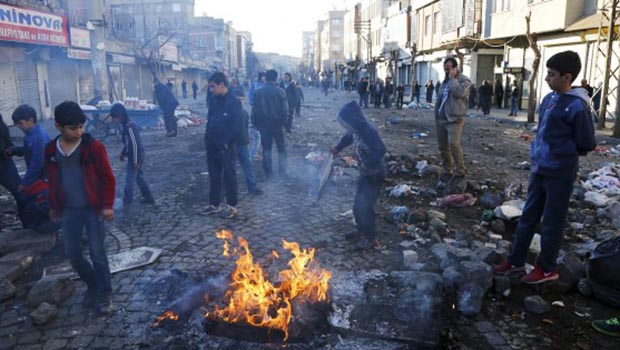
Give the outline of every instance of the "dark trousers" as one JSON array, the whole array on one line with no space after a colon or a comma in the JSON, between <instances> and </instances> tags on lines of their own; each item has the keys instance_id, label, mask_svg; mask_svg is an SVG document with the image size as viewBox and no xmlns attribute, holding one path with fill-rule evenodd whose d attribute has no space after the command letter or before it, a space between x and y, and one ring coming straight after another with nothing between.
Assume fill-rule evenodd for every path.
<instances>
[{"instance_id":1,"label":"dark trousers","mask_svg":"<svg viewBox=\"0 0 620 350\"><path fill-rule=\"evenodd\" d=\"M287 162L287 156L285 138L282 127L266 129L260 130L261 138L261 143L263 151L263 167L265 175L268 178L273 175L271 155L273 142L275 141L277 147L278 153L279 174L281 175L286 174Z\"/></svg>"},{"instance_id":2,"label":"dark trousers","mask_svg":"<svg viewBox=\"0 0 620 350\"><path fill-rule=\"evenodd\" d=\"M360 95L359 103L360 107L367 108L368 108L369 94L368 92L362 92L358 94Z\"/></svg>"},{"instance_id":3,"label":"dark trousers","mask_svg":"<svg viewBox=\"0 0 620 350\"><path fill-rule=\"evenodd\" d=\"M484 96L480 98L480 106L483 112L483 114L487 115L490 113L491 101L491 97L489 96Z\"/></svg>"},{"instance_id":4,"label":"dark trousers","mask_svg":"<svg viewBox=\"0 0 620 350\"><path fill-rule=\"evenodd\" d=\"M215 206L219 206L221 202L221 190L223 181L226 193L227 204L233 207L237 205L237 192L238 188L235 170L235 162L236 148L233 143L225 150L220 150L214 145L207 143L207 162L209 175L210 185L209 204Z\"/></svg>"},{"instance_id":5,"label":"dark trousers","mask_svg":"<svg viewBox=\"0 0 620 350\"><path fill-rule=\"evenodd\" d=\"M374 96L374 104L375 108L380 108L381 104L381 100L382 96L377 94L377 95Z\"/></svg>"},{"instance_id":6,"label":"dark trousers","mask_svg":"<svg viewBox=\"0 0 620 350\"><path fill-rule=\"evenodd\" d=\"M357 190L355 196L353 208L353 212L356 222L358 230L369 240L373 240L376 238L375 225L375 216L374 205L379 196L381 187L384 180L384 176L369 176L361 175L358 181Z\"/></svg>"},{"instance_id":7,"label":"dark trousers","mask_svg":"<svg viewBox=\"0 0 620 350\"><path fill-rule=\"evenodd\" d=\"M300 116L301 104L302 103L298 103L295 105L294 114L297 118L298 117Z\"/></svg>"},{"instance_id":8,"label":"dark trousers","mask_svg":"<svg viewBox=\"0 0 620 350\"><path fill-rule=\"evenodd\" d=\"M18 187L20 183L20 178L17 169L13 160L11 159L4 159L2 155L0 155L0 185L4 187L12 194L16 201L18 205L18 207L21 202L21 196L18 190Z\"/></svg>"},{"instance_id":9,"label":"dark trousers","mask_svg":"<svg viewBox=\"0 0 620 350\"><path fill-rule=\"evenodd\" d=\"M134 184L136 182L143 198L146 200L152 200L153 198L149 187L147 182L145 181L143 172L142 167L136 171L132 162L133 161L128 161L125 182L123 202L126 204L130 204L133 202Z\"/></svg>"},{"instance_id":10,"label":"dark trousers","mask_svg":"<svg viewBox=\"0 0 620 350\"><path fill-rule=\"evenodd\" d=\"M89 207L83 208L65 208L62 217L62 228L65 253L71 264L80 277L81 280L85 282L90 290L95 290L98 295L106 295L110 293L112 289L111 284L111 275L105 247L105 234L103 218L95 213L93 209ZM82 249L82 236L84 226L87 233L90 256L92 263L85 259Z\"/></svg>"},{"instance_id":11,"label":"dark trousers","mask_svg":"<svg viewBox=\"0 0 620 350\"><path fill-rule=\"evenodd\" d=\"M503 94L497 94L495 95L497 108L501 109L502 108Z\"/></svg>"},{"instance_id":12,"label":"dark trousers","mask_svg":"<svg viewBox=\"0 0 620 350\"><path fill-rule=\"evenodd\" d=\"M196 100L197 96L197 91L195 90L193 90L193 99Z\"/></svg>"},{"instance_id":13,"label":"dark trousers","mask_svg":"<svg viewBox=\"0 0 620 350\"><path fill-rule=\"evenodd\" d=\"M390 109L391 108L392 100L392 95L384 94L383 98L383 102L386 109Z\"/></svg>"},{"instance_id":14,"label":"dark trousers","mask_svg":"<svg viewBox=\"0 0 620 350\"><path fill-rule=\"evenodd\" d=\"M397 98L397 103L396 101L397 105L397 109L402 109L402 106L404 102L404 96L399 95Z\"/></svg>"},{"instance_id":15,"label":"dark trousers","mask_svg":"<svg viewBox=\"0 0 620 350\"><path fill-rule=\"evenodd\" d=\"M527 254L537 226L541 221L541 252L538 257L536 264L546 272L555 271L558 253L562 239L569 202L573 187L573 181L554 177L531 174L529 179L528 194L522 215L519 221L511 253L508 260L513 266L523 266L526 261Z\"/></svg>"},{"instance_id":16,"label":"dark trousers","mask_svg":"<svg viewBox=\"0 0 620 350\"><path fill-rule=\"evenodd\" d=\"M170 111L164 111L164 122L167 133L175 134L176 136L177 132L177 122L176 118L174 114L174 110Z\"/></svg>"}]
</instances>

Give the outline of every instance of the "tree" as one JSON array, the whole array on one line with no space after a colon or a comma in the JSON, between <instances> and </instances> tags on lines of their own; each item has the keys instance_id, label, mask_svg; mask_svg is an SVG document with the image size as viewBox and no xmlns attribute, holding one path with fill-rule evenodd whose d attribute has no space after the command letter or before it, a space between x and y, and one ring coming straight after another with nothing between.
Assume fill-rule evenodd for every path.
<instances>
[{"instance_id":1,"label":"tree","mask_svg":"<svg viewBox=\"0 0 620 350\"><path fill-rule=\"evenodd\" d=\"M541 59L541 53L539 48L537 44L537 39L536 35L531 33L530 24L531 16L531 12L525 17L526 23L526 36L528 40L529 46L533 51L535 55L532 65L532 73L529 80L528 112L528 122L535 122L536 100L536 96L535 85L537 77Z\"/></svg>"}]
</instances>

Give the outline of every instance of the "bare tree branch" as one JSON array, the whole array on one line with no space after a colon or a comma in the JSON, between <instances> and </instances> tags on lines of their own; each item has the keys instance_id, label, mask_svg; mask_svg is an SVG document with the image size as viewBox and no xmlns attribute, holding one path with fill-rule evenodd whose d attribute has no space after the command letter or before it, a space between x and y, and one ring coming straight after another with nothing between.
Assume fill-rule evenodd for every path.
<instances>
[{"instance_id":1,"label":"bare tree branch","mask_svg":"<svg viewBox=\"0 0 620 350\"><path fill-rule=\"evenodd\" d=\"M537 39L536 35L531 33L530 23L531 19L531 12L525 17L526 23L526 36L528 40L529 46L533 51L535 55L532 65L532 73L529 80L528 114L528 122L535 122L536 100L536 96L535 85L537 77L541 59L541 53L539 48L537 44Z\"/></svg>"}]
</instances>

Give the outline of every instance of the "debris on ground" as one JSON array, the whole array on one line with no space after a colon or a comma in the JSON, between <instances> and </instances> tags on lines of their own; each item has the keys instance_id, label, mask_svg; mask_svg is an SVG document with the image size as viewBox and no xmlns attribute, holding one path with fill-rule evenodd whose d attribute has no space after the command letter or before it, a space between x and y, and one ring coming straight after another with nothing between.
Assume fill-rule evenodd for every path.
<instances>
[{"instance_id":1,"label":"debris on ground","mask_svg":"<svg viewBox=\"0 0 620 350\"><path fill-rule=\"evenodd\" d=\"M454 194L448 195L437 200L437 205L440 207L461 207L472 206L476 201L476 197L468 193L463 194Z\"/></svg>"}]
</instances>

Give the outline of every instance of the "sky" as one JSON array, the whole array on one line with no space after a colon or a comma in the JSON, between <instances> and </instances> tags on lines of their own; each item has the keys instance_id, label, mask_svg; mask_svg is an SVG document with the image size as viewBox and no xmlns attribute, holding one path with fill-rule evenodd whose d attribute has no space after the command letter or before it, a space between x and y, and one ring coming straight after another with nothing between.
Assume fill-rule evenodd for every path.
<instances>
[{"instance_id":1,"label":"sky","mask_svg":"<svg viewBox=\"0 0 620 350\"><path fill-rule=\"evenodd\" d=\"M207 15L211 17L222 18L226 21L232 21L236 30L251 32L255 52L271 52L300 57L302 48L302 31L313 31L316 27L316 22L323 17L332 8L343 9L354 1L346 0L195 0L195 16Z\"/></svg>"}]
</instances>

